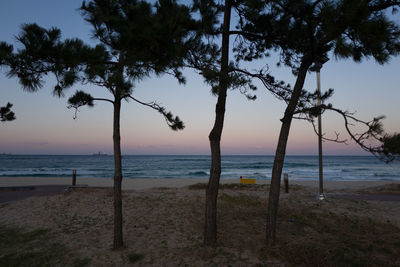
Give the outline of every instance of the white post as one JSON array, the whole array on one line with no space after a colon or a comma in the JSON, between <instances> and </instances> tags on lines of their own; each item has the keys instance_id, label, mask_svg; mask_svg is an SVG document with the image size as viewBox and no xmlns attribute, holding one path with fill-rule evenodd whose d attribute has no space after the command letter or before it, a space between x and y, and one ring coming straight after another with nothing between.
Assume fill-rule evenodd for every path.
<instances>
[{"instance_id":1,"label":"white post","mask_svg":"<svg viewBox=\"0 0 400 267\"><path fill-rule=\"evenodd\" d=\"M325 200L326 198L323 188L323 169L322 148L322 127L321 112L319 112L318 117L318 142L319 162L319 193L317 198L320 200ZM319 107L321 104L321 95L320 70L322 66L321 64L317 70L317 81L318 105Z\"/></svg>"}]
</instances>

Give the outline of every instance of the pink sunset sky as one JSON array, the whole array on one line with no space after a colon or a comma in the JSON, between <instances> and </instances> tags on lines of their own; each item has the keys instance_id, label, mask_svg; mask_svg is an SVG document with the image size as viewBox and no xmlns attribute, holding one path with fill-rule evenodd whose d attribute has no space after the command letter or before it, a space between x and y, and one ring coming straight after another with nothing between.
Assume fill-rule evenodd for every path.
<instances>
[{"instance_id":1,"label":"pink sunset sky","mask_svg":"<svg viewBox=\"0 0 400 267\"><path fill-rule=\"evenodd\" d=\"M84 89L90 92L96 97L107 97L106 89L78 85L66 92L66 98L54 98L51 92L54 85L54 78L49 76L43 89L36 93L23 92L16 79L10 79L5 76L5 68L0 73L0 107L11 101L14 105L13 110L16 114L18 120L0 124L0 153L27 154L91 154L95 152L112 153L112 106L108 103L98 103L92 108L85 107L81 109L76 120L73 119L74 112L66 108L68 96L78 89ZM122 150L124 154L209 154L208 134L213 125L216 97L210 93L210 89L195 72L185 71L188 83L184 86L180 85L171 77L151 77L136 84L135 96L144 102L156 101L181 117L187 127L182 131L174 132L169 129L160 115L154 111L132 102L123 104L121 122ZM383 67L372 60L364 61L360 64L333 58L325 65L321 72L322 90L335 89L335 93L330 102L337 107L351 111L357 111L356 116L364 120L369 120L378 115L386 115L384 122L386 131L390 133L399 132L400 68L400 58L396 57ZM257 101L249 101L237 91L228 92L225 126L222 141L222 154L243 154L266 155L274 154L280 127L280 120L286 105L273 97L261 86L257 93ZM0 41L16 44L14 36L18 34L21 24L35 22L44 27L56 26L61 29L64 38L78 37L92 44L96 43L90 37L90 27L81 17L77 9L82 1L46 0L37 1L21 0L5 0L1 2L0 17ZM292 155L317 155L317 137L309 123L302 121L295 121L292 125L287 152ZM332 155L365 155L362 150L349 140L349 144L324 143L324 153ZM333 114L323 114L323 128L328 136L333 136L334 131L342 132L341 138L348 138L344 131L341 118ZM271 63L271 74L292 84L295 78L287 67L275 67L276 55L267 61L255 63L253 69L267 63ZM309 73L304 87L314 92L316 86L315 73Z\"/></svg>"}]
</instances>

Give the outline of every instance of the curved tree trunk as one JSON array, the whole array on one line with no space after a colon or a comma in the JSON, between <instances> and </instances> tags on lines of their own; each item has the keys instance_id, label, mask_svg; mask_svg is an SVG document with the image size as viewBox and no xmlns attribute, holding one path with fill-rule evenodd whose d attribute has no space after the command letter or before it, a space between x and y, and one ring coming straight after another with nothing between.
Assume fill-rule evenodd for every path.
<instances>
[{"instance_id":1,"label":"curved tree trunk","mask_svg":"<svg viewBox=\"0 0 400 267\"><path fill-rule=\"evenodd\" d=\"M204 228L204 245L215 245L217 238L217 201L221 169L221 161L220 142L223 128L226 102L228 82L228 72L229 50L229 31L231 11L231 7L230 0L225 0L224 24L223 29L221 63L218 98L215 110L216 114L214 126L209 135L210 146L211 150L211 163L210 176L206 191L205 223Z\"/></svg>"},{"instance_id":2,"label":"curved tree trunk","mask_svg":"<svg viewBox=\"0 0 400 267\"><path fill-rule=\"evenodd\" d=\"M114 105L113 130L114 159L114 237L113 246L115 250L123 246L122 215L122 196L121 192L122 176L121 150L120 143L120 115L121 101L120 97L116 95Z\"/></svg>"},{"instance_id":3,"label":"curved tree trunk","mask_svg":"<svg viewBox=\"0 0 400 267\"><path fill-rule=\"evenodd\" d=\"M292 118L299 100L306 76L308 69L311 65L310 60L303 59L302 64L301 64L292 95L283 117L279 138L274 160L272 172L267 214L266 235L266 245L272 245L275 243L276 229L276 224L280 191L280 183L286 150L287 142L289 134Z\"/></svg>"}]
</instances>

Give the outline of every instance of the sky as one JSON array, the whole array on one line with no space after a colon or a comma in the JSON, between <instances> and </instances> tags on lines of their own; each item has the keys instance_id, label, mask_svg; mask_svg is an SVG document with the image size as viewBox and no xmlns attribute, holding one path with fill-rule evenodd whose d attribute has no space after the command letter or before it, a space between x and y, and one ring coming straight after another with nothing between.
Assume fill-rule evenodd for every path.
<instances>
[{"instance_id":1,"label":"sky","mask_svg":"<svg viewBox=\"0 0 400 267\"><path fill-rule=\"evenodd\" d=\"M33 93L23 91L15 78L6 78L4 67L0 72L0 106L4 106L8 101L12 103L17 120L0 124L0 153L25 154L91 154L97 152L112 154L112 104L99 102L92 108L86 107L81 108L77 119L73 119L74 111L67 109L67 99L77 90L89 91L95 97L110 97L105 89L86 85L77 85L66 91L66 98L57 98L52 95L52 89L55 85L53 77L49 76L44 86L40 91ZM198 74L185 69L186 85L179 85L174 78L166 76L157 77L153 76L135 84L134 96L145 102L157 101L184 121L186 128L182 131L176 132L169 129L162 116L155 111L133 102L123 102L121 114L121 137L122 153L134 155L154 154L171 155L210 154L208 135L214 123L216 97L211 94L210 89ZM359 63L333 58L325 64L321 72L322 91L332 88L336 91L329 102L345 110L356 112L356 116L364 120L369 120L378 115L385 115L384 126L387 133L400 132L399 120L400 78L400 56L382 66L370 59ZM222 155L273 155L275 151L284 110L286 105L272 96L261 86L257 92L257 100L249 101L238 91L228 91L225 123L221 143ZM19 33L21 24L35 22L43 27L57 27L61 29L63 38L79 38L92 45L97 43L91 37L91 26L84 21L77 10L81 4L81 0L1 0L0 5L0 40L16 45L15 36ZM318 151L317 137L309 123L295 120L292 124L287 150L288 155L316 155ZM250 70L269 63L272 76L294 85L295 78L287 67L276 67L277 58L274 54L272 57L248 66ZM323 142L323 150L325 155L368 155L349 140L348 144ZM334 114L324 113L322 120L323 131L327 137L334 136L335 131L340 132L342 138L348 139L341 118ZM304 87L313 92L316 88L316 80L315 73L309 73ZM400 14L394 18L400 23Z\"/></svg>"}]
</instances>

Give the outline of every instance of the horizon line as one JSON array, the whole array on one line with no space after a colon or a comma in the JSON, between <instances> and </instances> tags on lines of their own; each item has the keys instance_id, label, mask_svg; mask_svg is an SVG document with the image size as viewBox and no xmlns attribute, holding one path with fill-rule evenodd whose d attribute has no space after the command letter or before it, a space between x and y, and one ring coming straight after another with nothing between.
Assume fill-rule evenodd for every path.
<instances>
[{"instance_id":1,"label":"horizon line","mask_svg":"<svg viewBox=\"0 0 400 267\"><path fill-rule=\"evenodd\" d=\"M38 156L96 156L100 157L107 156L113 156L113 153L106 153L99 155L91 153L71 154L50 154L42 153L44 154L26 153L0 153L0 156L20 155L21 156L25 155ZM120 154L123 156L211 156L211 154ZM271 156L276 156L273 154L264 154L266 155L260 154L221 154L221 156L266 156L270 157ZM322 156L357 156L374 157L374 155L362 154L325 154ZM284 156L318 156L318 154L287 154Z\"/></svg>"}]
</instances>

